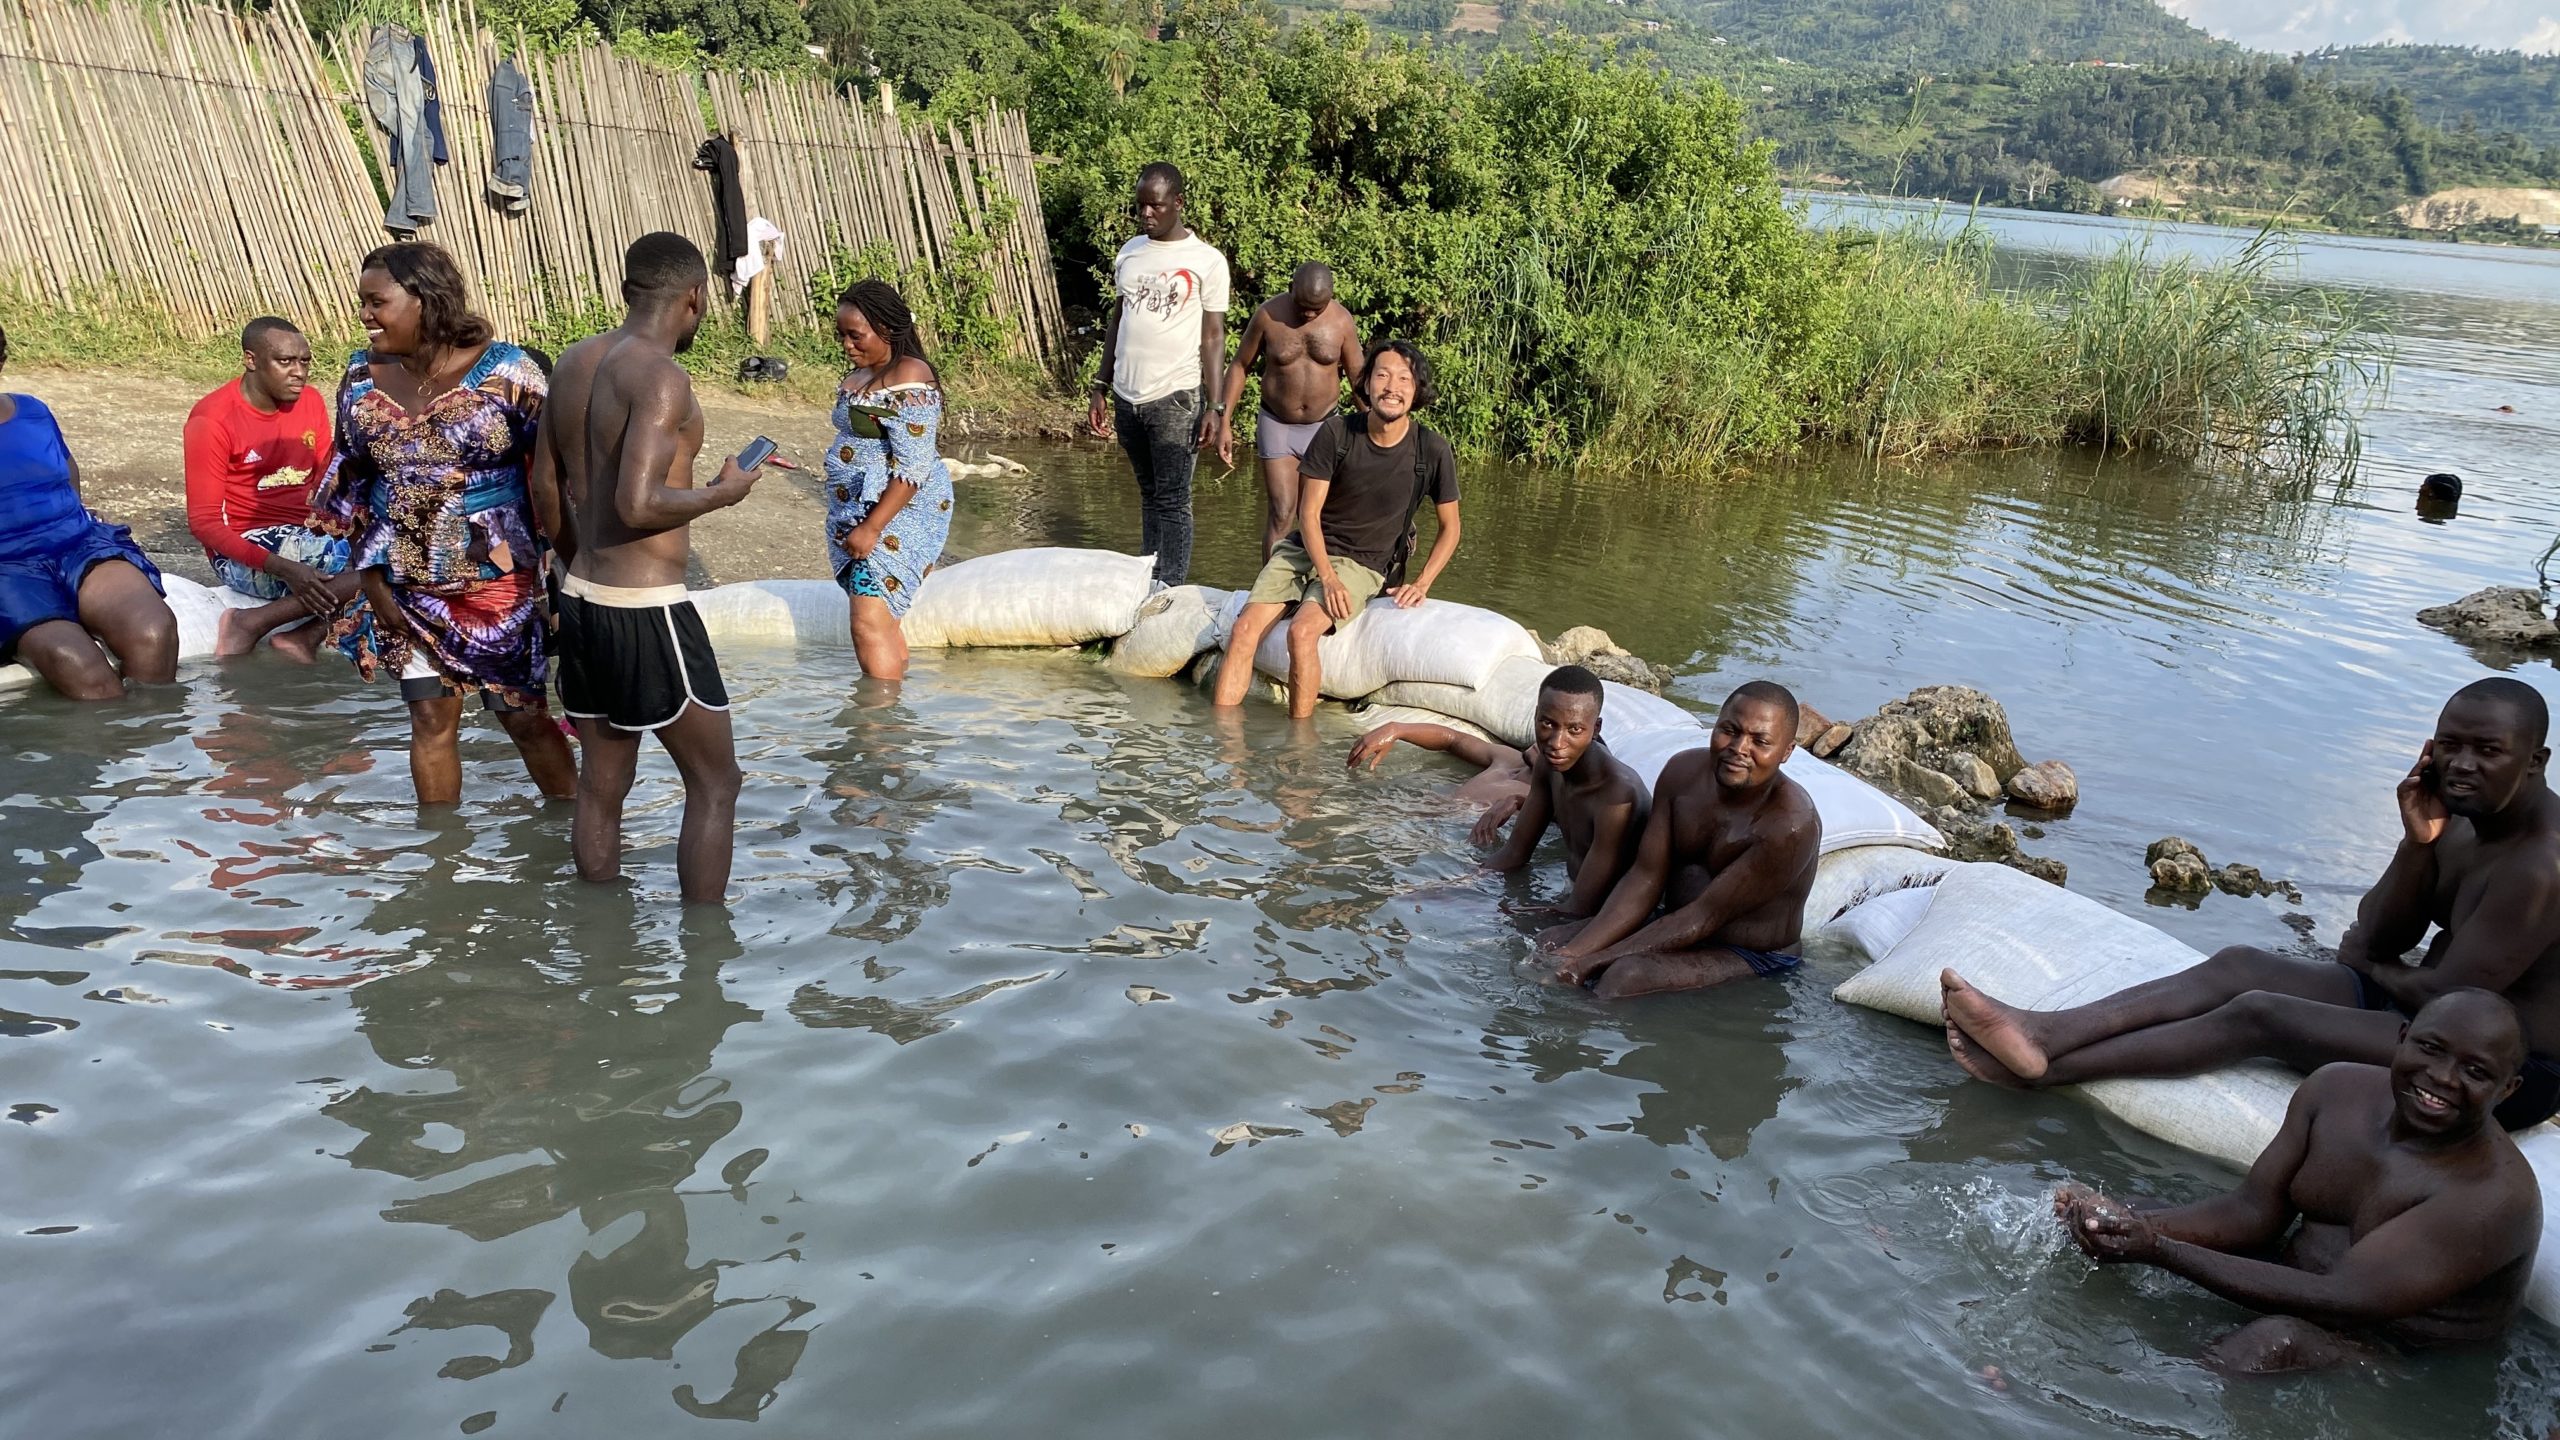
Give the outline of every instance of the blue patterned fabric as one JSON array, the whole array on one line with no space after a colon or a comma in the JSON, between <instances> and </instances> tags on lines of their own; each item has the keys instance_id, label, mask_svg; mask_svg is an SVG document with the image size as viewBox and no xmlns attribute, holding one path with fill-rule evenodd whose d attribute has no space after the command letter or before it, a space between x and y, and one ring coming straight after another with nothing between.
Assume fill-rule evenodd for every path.
<instances>
[{"instance_id":1,"label":"blue patterned fabric","mask_svg":"<svg viewBox=\"0 0 2560 1440\"><path fill-rule=\"evenodd\" d=\"M824 463L829 555L835 578L848 594L880 598L897 618L905 616L923 580L939 559L948 537L954 498L951 475L938 453L938 431L944 399L937 386L914 384L860 392L840 391L833 414L837 434ZM863 524L896 481L913 486L915 492L892 518L868 557L856 558L845 549L846 536ZM856 405L895 412L878 417L856 410Z\"/></svg>"}]
</instances>

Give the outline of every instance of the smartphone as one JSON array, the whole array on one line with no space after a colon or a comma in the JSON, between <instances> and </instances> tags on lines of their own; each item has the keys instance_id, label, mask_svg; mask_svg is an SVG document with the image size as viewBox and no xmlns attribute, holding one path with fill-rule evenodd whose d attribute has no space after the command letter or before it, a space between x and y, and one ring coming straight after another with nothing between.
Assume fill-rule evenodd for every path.
<instances>
[{"instance_id":1,"label":"smartphone","mask_svg":"<svg viewBox=\"0 0 2560 1440\"><path fill-rule=\"evenodd\" d=\"M735 456L737 467L742 471L752 472L772 457L778 448L776 442L767 437L757 436Z\"/></svg>"}]
</instances>

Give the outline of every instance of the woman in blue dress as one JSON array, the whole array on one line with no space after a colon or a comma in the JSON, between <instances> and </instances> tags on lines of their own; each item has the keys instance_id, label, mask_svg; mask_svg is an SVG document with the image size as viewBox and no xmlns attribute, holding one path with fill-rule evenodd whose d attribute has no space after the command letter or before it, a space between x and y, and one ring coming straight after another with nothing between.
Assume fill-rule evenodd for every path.
<instances>
[{"instance_id":1,"label":"woman in blue dress","mask_svg":"<svg viewBox=\"0 0 2560 1440\"><path fill-rule=\"evenodd\" d=\"M829 551L835 577L848 594L853 645L864 674L878 680L899 681L907 669L908 651L900 623L941 554L949 531L953 502L952 477L937 451L944 402L937 372L923 353L911 312L895 288L879 280L863 280L843 292L837 314L838 342L853 368L843 381L834 411L836 435L825 462Z\"/></svg>"}]
</instances>

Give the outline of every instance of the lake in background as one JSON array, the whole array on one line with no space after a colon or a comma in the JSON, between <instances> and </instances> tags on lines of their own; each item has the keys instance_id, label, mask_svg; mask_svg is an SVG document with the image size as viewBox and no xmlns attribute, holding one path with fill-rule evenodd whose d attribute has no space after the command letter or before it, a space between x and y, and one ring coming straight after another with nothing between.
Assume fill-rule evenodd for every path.
<instances>
[{"instance_id":1,"label":"lake in background","mask_svg":"<svg viewBox=\"0 0 2560 1440\"><path fill-rule=\"evenodd\" d=\"M0 1320L0 1409L13 1436L694 1435L760 1416L759 1435L1771 1434L2288 1436L2546 1434L2560 1355L2537 1324L2497 1351L2284 1382L2226 1385L2190 1358L2243 1314L2156 1274L2093 1273L2044 1216L2056 1180L2180 1197L2231 1179L2074 1101L1962 1084L1933 1031L1832 1003L1836 956L1786 981L1612 1009L1538 984L1503 904L1526 900L1474 875L1444 763L1408 754L1372 778L1342 772L1357 719L1329 709L1310 743L1262 706L1232 733L1183 685L1118 680L1077 655L928 654L896 704L861 704L843 651L729 656L746 772L733 919L681 918L672 900L676 787L655 755L632 802L635 896L570 883L566 814L531 801L495 727L468 731L465 805L420 826L389 692L260 659L102 713L24 695L0 701L0 1112L0 1236L18 1300ZM2391 789L2449 691L2490 671L2413 611L2531 573L2560 516L2541 466L2560 433L2560 256L2323 236L2300 249L2303 280L2365 288L2390 315L2401 357L2354 481L2303 484L2069 451L1882 469L1821 455L1683 483L1468 467L1466 544L1439 595L1502 608L1547 634L1588 622L1679 672L1676 696L1703 710L1741 679L1774 675L1838 719L1928 682L1979 685L2005 702L2025 752L2078 769L2084 804L2026 844L2069 863L2073 888L2198 944L2333 942L2392 840ZM1037 543L1134 545L1136 502L1115 450L1016 446L1030 479L963 483L957 555ZM2141 848L2170 832L2302 884L2306 900L2148 904ZM1204 471L1197 580L1243 585L1256 557L1259 481ZM1984 214L2028 279L2137 231L2122 222ZM2443 468L2468 482L2460 519L2428 525L2410 510L2416 477ZM2155 249L2228 247L2242 232L2158 226Z\"/></svg>"}]
</instances>

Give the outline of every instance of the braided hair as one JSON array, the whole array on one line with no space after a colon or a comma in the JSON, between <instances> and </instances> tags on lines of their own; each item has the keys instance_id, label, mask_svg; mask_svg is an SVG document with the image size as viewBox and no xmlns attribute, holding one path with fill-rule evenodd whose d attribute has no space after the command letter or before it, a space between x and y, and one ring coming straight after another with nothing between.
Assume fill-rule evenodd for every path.
<instances>
[{"instance_id":1,"label":"braided hair","mask_svg":"<svg viewBox=\"0 0 2560 1440\"><path fill-rule=\"evenodd\" d=\"M839 297L839 309L851 308L860 312L872 330L889 344L892 364L901 359L914 359L940 378L923 347L912 311L897 289L885 281L873 278L854 282Z\"/></svg>"}]
</instances>

